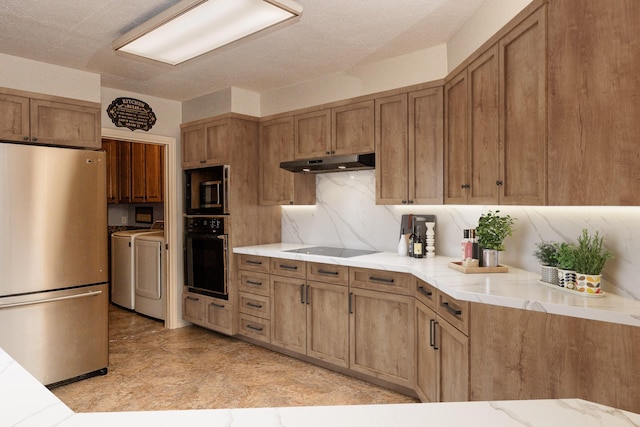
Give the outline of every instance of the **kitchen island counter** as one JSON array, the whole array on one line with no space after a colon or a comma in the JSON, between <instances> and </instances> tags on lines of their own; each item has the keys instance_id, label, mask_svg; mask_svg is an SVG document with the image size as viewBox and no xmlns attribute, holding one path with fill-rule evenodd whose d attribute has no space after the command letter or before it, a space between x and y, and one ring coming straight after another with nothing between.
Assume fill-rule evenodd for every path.
<instances>
[{"instance_id":1,"label":"kitchen island counter","mask_svg":"<svg viewBox=\"0 0 640 427\"><path fill-rule=\"evenodd\" d=\"M113 426L176 426L181 425L214 427L219 426L250 427L305 426L400 426L447 425L528 426L580 425L601 426L640 426L640 415L578 399L477 402L336 406L191 410L96 413L75 413L26 371L5 352L0 348L0 426Z\"/></svg>"},{"instance_id":2,"label":"kitchen island counter","mask_svg":"<svg viewBox=\"0 0 640 427\"><path fill-rule=\"evenodd\" d=\"M431 258L416 259L389 252L383 252L346 258L296 253L286 251L312 246L310 245L279 243L235 248L234 253L357 267L413 274L416 277L427 282L450 296L459 300L568 316L634 326L640 326L640 301L608 293L602 297L590 297L579 295L573 295L559 289L555 289L539 284L540 274L510 267L508 273L472 274L464 274L449 267L449 263L458 260L450 257L438 256Z\"/></svg>"}]
</instances>

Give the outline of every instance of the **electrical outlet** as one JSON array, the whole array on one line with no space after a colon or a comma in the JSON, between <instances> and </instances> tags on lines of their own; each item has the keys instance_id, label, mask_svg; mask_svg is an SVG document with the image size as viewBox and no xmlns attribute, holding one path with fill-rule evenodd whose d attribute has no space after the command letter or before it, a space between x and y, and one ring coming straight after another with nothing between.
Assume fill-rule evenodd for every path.
<instances>
[{"instance_id":1,"label":"electrical outlet","mask_svg":"<svg viewBox=\"0 0 640 427\"><path fill-rule=\"evenodd\" d=\"M126 225L128 221L128 218L126 216L122 216L124 217L121 217L121 224Z\"/></svg>"}]
</instances>

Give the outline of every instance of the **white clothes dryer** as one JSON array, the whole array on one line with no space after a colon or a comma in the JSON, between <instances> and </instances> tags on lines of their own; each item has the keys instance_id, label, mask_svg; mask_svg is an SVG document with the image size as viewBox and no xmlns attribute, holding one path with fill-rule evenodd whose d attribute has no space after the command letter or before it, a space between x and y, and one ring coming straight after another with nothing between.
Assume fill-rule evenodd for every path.
<instances>
[{"instance_id":1,"label":"white clothes dryer","mask_svg":"<svg viewBox=\"0 0 640 427\"><path fill-rule=\"evenodd\" d=\"M165 320L166 271L165 262L166 257L164 231L157 231L159 232L147 233L136 238L134 263L135 267L134 283L135 291L135 301L134 310L138 313L160 320Z\"/></svg>"}]
</instances>

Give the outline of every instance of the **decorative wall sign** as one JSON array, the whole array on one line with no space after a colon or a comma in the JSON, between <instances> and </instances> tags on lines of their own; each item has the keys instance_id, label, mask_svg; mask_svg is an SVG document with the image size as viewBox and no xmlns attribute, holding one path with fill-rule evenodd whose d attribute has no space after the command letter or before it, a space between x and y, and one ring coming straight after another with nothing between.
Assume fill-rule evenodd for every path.
<instances>
[{"instance_id":1,"label":"decorative wall sign","mask_svg":"<svg viewBox=\"0 0 640 427\"><path fill-rule=\"evenodd\" d=\"M133 98L121 97L115 98L107 109L108 115L116 127L125 127L133 131L137 129L148 131L153 127L157 119L151 107L145 102Z\"/></svg>"}]
</instances>

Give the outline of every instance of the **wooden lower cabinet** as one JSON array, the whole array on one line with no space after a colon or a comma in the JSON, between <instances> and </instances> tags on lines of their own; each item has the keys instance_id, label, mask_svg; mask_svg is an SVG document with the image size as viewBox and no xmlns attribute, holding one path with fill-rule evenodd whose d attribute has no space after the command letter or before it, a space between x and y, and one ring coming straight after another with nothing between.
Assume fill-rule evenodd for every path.
<instances>
[{"instance_id":1,"label":"wooden lower cabinet","mask_svg":"<svg viewBox=\"0 0 640 427\"><path fill-rule=\"evenodd\" d=\"M413 297L355 288L351 288L350 299L350 369L365 374L409 388L413 388L415 383L415 335L412 327L415 317L415 303Z\"/></svg>"},{"instance_id":2,"label":"wooden lower cabinet","mask_svg":"<svg viewBox=\"0 0 640 427\"><path fill-rule=\"evenodd\" d=\"M183 294L183 303L182 310L184 319L195 324L224 334L233 335L235 331L233 327L233 306L227 301L196 294L192 294L185 291Z\"/></svg>"},{"instance_id":3,"label":"wooden lower cabinet","mask_svg":"<svg viewBox=\"0 0 640 427\"><path fill-rule=\"evenodd\" d=\"M417 350L416 377L416 392L423 401L434 402L467 401L469 397L469 338L420 301L416 303L416 328Z\"/></svg>"},{"instance_id":4,"label":"wooden lower cabinet","mask_svg":"<svg viewBox=\"0 0 640 427\"><path fill-rule=\"evenodd\" d=\"M271 341L273 345L297 352L302 354L306 354L306 305L305 300L306 280L302 279L279 276L270 276L270 290L272 298L271 311Z\"/></svg>"}]
</instances>

